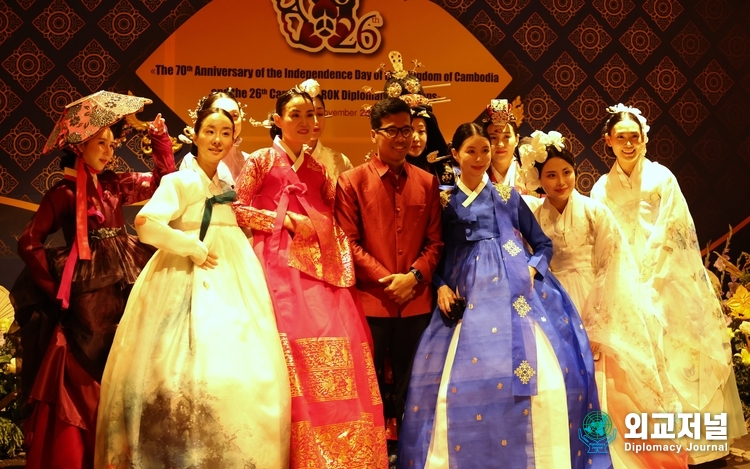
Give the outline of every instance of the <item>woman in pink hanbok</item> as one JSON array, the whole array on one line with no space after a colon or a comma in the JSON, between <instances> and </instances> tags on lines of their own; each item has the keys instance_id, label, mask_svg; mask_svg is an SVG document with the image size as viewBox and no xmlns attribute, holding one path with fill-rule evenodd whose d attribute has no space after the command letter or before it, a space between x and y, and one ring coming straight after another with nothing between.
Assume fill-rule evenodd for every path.
<instances>
[{"instance_id":1,"label":"woman in pink hanbok","mask_svg":"<svg viewBox=\"0 0 750 469\"><path fill-rule=\"evenodd\" d=\"M312 97L319 88L296 88L280 95L277 101L271 131L273 146L250 154L236 184L238 197L234 204L239 224L252 229L255 250L264 268L272 299L287 365L292 397L291 468L346 467L352 469L386 468L387 463L383 409L374 368L368 330L355 288L354 268L348 240L333 218L335 183L322 164L307 153L305 144L310 140L314 124L314 111Z\"/></svg>"}]
</instances>

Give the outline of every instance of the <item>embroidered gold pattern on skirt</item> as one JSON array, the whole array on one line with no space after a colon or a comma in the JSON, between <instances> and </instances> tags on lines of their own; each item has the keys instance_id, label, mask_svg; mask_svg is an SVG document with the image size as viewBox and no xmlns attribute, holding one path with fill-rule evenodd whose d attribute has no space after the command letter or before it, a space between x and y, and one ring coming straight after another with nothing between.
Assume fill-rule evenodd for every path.
<instances>
[{"instance_id":1,"label":"embroidered gold pattern on skirt","mask_svg":"<svg viewBox=\"0 0 750 469\"><path fill-rule=\"evenodd\" d=\"M382 404L381 394L380 393L372 354L368 343L365 341L362 345L366 368L369 388L371 397L371 401L373 405L378 405Z\"/></svg>"},{"instance_id":2,"label":"embroidered gold pattern on skirt","mask_svg":"<svg viewBox=\"0 0 750 469\"><path fill-rule=\"evenodd\" d=\"M303 396L303 391L298 374L296 370L295 361L293 356L291 346L287 334L281 333L279 335L285 360L287 367L290 385L291 398Z\"/></svg>"},{"instance_id":3,"label":"embroidered gold pattern on skirt","mask_svg":"<svg viewBox=\"0 0 750 469\"><path fill-rule=\"evenodd\" d=\"M323 467L327 469L361 469L384 468L388 467L387 454L385 439L385 428L374 427L374 420L372 414L362 413L359 420L317 427L313 427L310 421L295 422L291 426L291 462L290 467L297 469L319 469Z\"/></svg>"},{"instance_id":4,"label":"embroidered gold pattern on skirt","mask_svg":"<svg viewBox=\"0 0 750 469\"><path fill-rule=\"evenodd\" d=\"M356 378L353 358L349 338L327 338L310 338L294 340L291 344L291 349L295 366L294 371L296 375L294 379L300 381L302 391L308 402L322 402L353 399L357 398Z\"/></svg>"}]
</instances>

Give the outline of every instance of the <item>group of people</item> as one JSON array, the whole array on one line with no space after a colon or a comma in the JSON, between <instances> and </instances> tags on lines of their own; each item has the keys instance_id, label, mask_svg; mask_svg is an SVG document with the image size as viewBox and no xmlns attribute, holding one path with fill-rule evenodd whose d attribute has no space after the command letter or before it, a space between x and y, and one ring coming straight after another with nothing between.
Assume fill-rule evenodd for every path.
<instances>
[{"instance_id":1,"label":"group of people","mask_svg":"<svg viewBox=\"0 0 750 469\"><path fill-rule=\"evenodd\" d=\"M249 154L239 151L243 109L230 91L215 92L200 99L182 138L192 146L177 171L165 122L159 114L150 125L154 172L117 174L105 168L122 138L123 117L138 111L147 99L102 92L69 105L44 150L63 150L64 179L49 190L17 244L27 267L11 290L23 356L21 369L28 468L387 468L532 467L541 468L682 468L724 456L708 447L688 452L629 452L618 436L605 452L591 452L579 432L591 411L606 411L621 437L628 413L726 413L729 439L746 434L721 309L704 270L690 213L672 172L645 157L648 127L637 108L613 107L602 131L607 150L617 161L587 197L575 190L575 159L560 133L536 131L521 139L522 110L519 105L493 99L483 121L461 124L447 144L417 77L400 69L388 76L384 98L369 109L374 156L354 169L346 156L321 144L327 114L318 83L311 79L280 95L268 121L272 145ZM136 238L125 231L122 206L148 199L135 218ZM45 250L45 239L62 227L67 246ZM106 119L91 109L106 107Z\"/></svg>"}]
</instances>

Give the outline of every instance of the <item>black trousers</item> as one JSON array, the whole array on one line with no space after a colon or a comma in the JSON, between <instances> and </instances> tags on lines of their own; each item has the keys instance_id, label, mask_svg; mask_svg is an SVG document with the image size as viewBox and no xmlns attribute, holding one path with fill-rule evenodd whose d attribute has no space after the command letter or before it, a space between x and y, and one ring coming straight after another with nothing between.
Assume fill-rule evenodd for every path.
<instances>
[{"instance_id":1,"label":"black trousers","mask_svg":"<svg viewBox=\"0 0 750 469\"><path fill-rule=\"evenodd\" d=\"M395 418L399 429L403 416L406 397L414 355L420 338L429 323L431 317L430 313L415 316L392 318L367 317L374 343L374 362L380 390L384 405L385 420ZM389 359L393 377L393 384L385 384L385 366L386 356Z\"/></svg>"}]
</instances>

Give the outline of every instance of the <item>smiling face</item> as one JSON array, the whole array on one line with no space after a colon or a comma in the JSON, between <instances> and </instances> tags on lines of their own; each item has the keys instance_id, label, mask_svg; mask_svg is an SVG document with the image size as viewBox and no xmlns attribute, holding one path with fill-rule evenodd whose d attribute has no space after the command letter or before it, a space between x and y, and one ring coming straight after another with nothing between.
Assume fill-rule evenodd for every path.
<instances>
[{"instance_id":1,"label":"smiling face","mask_svg":"<svg viewBox=\"0 0 750 469\"><path fill-rule=\"evenodd\" d=\"M426 146L427 140L427 129L425 119L421 117L415 117L412 121L412 126L414 130L410 147L408 153L409 156L413 157L417 157L422 154Z\"/></svg>"},{"instance_id":2,"label":"smiling face","mask_svg":"<svg viewBox=\"0 0 750 469\"><path fill-rule=\"evenodd\" d=\"M234 134L234 138L238 137L241 131L242 125L242 112L239 107L236 101L228 97L223 97L216 99L212 105L214 107L222 109L226 111L231 115L234 122L235 129Z\"/></svg>"},{"instance_id":3,"label":"smiling face","mask_svg":"<svg viewBox=\"0 0 750 469\"><path fill-rule=\"evenodd\" d=\"M117 146L117 143L110 128L103 129L92 138L83 143L79 147L84 161L91 171L97 174L101 172L114 156L114 151Z\"/></svg>"},{"instance_id":4,"label":"smiling face","mask_svg":"<svg viewBox=\"0 0 750 469\"><path fill-rule=\"evenodd\" d=\"M540 179L540 183L550 201L554 206L557 202L561 202L563 207L575 187L575 171L572 165L563 158L551 156L544 164L541 171Z\"/></svg>"},{"instance_id":5,"label":"smiling face","mask_svg":"<svg viewBox=\"0 0 750 469\"><path fill-rule=\"evenodd\" d=\"M387 130L376 130L372 129L371 134L372 142L376 144L378 151L378 155L382 162L388 165L398 165L403 164L410 147L412 138L410 133L406 138L400 131L392 138L387 135ZM411 124L411 115L407 112L400 112L395 114L391 114L384 116L380 119L380 129L387 129L392 127L396 129L401 129L408 128Z\"/></svg>"},{"instance_id":6,"label":"smiling face","mask_svg":"<svg viewBox=\"0 0 750 469\"><path fill-rule=\"evenodd\" d=\"M275 125L281 129L282 133L282 139L285 143L289 144L292 149L301 148L303 144L308 143L313 135L313 130L315 123L315 112L312 103L302 96L298 95L290 99L283 107L282 115L275 114L273 118Z\"/></svg>"},{"instance_id":7,"label":"smiling face","mask_svg":"<svg viewBox=\"0 0 750 469\"><path fill-rule=\"evenodd\" d=\"M312 135L310 142L316 142L324 132L326 123L326 112L325 107L322 100L317 96L314 100L314 123Z\"/></svg>"},{"instance_id":8,"label":"smiling face","mask_svg":"<svg viewBox=\"0 0 750 469\"><path fill-rule=\"evenodd\" d=\"M518 144L517 134L511 124L506 124L502 129L492 124L487 128L491 141L493 150L492 155L492 160L494 164L504 165L508 164L513 155Z\"/></svg>"},{"instance_id":9,"label":"smiling face","mask_svg":"<svg viewBox=\"0 0 750 469\"><path fill-rule=\"evenodd\" d=\"M464 175L472 179L481 179L489 167L491 160L491 145L489 140L482 135L476 134L465 139L458 151L452 150L453 157L458 163L461 170L461 178L465 179Z\"/></svg>"},{"instance_id":10,"label":"smiling face","mask_svg":"<svg viewBox=\"0 0 750 469\"><path fill-rule=\"evenodd\" d=\"M233 135L232 122L226 115L216 112L205 117L196 133L194 143L198 150L197 158L199 163L205 163L210 166L216 164L225 157L228 152L232 147L234 140Z\"/></svg>"},{"instance_id":11,"label":"smiling face","mask_svg":"<svg viewBox=\"0 0 750 469\"><path fill-rule=\"evenodd\" d=\"M605 141L607 145L611 147L614 154L620 166L625 170L629 172L635 165L642 154L644 149L645 143L642 137L641 130L639 124L629 119L625 119L615 124L609 134L605 136Z\"/></svg>"}]
</instances>

